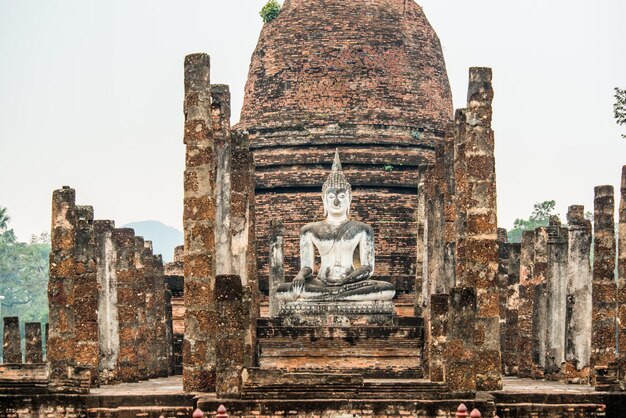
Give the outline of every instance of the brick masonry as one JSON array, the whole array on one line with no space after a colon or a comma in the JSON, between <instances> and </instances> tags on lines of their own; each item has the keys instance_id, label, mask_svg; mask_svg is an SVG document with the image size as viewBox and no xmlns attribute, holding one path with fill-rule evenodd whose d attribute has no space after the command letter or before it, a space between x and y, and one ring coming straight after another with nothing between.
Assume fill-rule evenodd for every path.
<instances>
[{"instance_id":1,"label":"brick masonry","mask_svg":"<svg viewBox=\"0 0 626 418\"><path fill-rule=\"evenodd\" d=\"M297 274L299 260L297 247L299 228L306 223L321 218L320 190L331 164L335 147L339 148L345 173L354 188L353 218L371 224L376 232L377 254L376 278L395 282L400 293L413 293L416 267L415 211L419 167L434 161L434 145L442 140L452 112L451 95L439 40L417 3L400 1L356 3L344 0L325 0L315 3L294 1L286 2L279 17L264 27L252 59L239 128L249 131L256 168L256 198L260 288L268 293L268 221L280 215L285 223L285 272L288 282Z\"/></svg>"},{"instance_id":2,"label":"brick masonry","mask_svg":"<svg viewBox=\"0 0 626 418\"><path fill-rule=\"evenodd\" d=\"M615 361L615 329L617 288L614 274L616 253L614 203L614 190L612 186L597 186L595 190L594 213L594 236L593 291L592 335L591 340L592 346L590 366L592 373L592 383L596 382L596 374L593 370L597 367L607 367L610 363Z\"/></svg>"}]
</instances>

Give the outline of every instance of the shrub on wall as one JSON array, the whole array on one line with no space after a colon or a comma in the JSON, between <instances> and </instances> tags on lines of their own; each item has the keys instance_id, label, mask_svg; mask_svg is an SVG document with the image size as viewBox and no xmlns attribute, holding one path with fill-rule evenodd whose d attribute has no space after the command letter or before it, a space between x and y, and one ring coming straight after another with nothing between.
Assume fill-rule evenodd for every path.
<instances>
[{"instance_id":1,"label":"shrub on wall","mask_svg":"<svg viewBox=\"0 0 626 418\"><path fill-rule=\"evenodd\" d=\"M280 13L281 7L277 0L269 0L263 7L260 12L262 18L264 23L270 22L277 18Z\"/></svg>"}]
</instances>

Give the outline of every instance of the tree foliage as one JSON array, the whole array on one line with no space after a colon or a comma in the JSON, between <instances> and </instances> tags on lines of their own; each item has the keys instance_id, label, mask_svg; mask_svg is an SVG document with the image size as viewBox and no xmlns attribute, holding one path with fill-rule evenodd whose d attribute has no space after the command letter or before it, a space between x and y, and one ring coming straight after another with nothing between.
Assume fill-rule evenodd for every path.
<instances>
[{"instance_id":1,"label":"tree foliage","mask_svg":"<svg viewBox=\"0 0 626 418\"><path fill-rule=\"evenodd\" d=\"M615 92L614 115L616 122L620 125L626 125L626 90L618 88L615 88ZM622 135L622 137L626 138L626 134Z\"/></svg>"},{"instance_id":2,"label":"tree foliage","mask_svg":"<svg viewBox=\"0 0 626 418\"><path fill-rule=\"evenodd\" d=\"M517 243L521 241L523 231L528 230L533 230L541 226L548 226L550 216L554 214L556 203L554 200L550 200L535 204L532 212L528 219L516 219L513 226L513 229L508 232L508 236L509 242Z\"/></svg>"},{"instance_id":3,"label":"tree foliage","mask_svg":"<svg viewBox=\"0 0 626 418\"><path fill-rule=\"evenodd\" d=\"M8 228L10 219L7 214L6 208L0 208L0 295L4 296L1 302L1 316L19 316L21 322L47 322L48 308L47 296L48 270L50 247L48 234L42 234L38 237L33 237L29 243L18 242L13 230Z\"/></svg>"},{"instance_id":4,"label":"tree foliage","mask_svg":"<svg viewBox=\"0 0 626 418\"><path fill-rule=\"evenodd\" d=\"M281 9L281 5L279 4L277 0L270 0L261 8L260 14L262 18L264 23L270 22L277 18L280 13Z\"/></svg>"}]
</instances>

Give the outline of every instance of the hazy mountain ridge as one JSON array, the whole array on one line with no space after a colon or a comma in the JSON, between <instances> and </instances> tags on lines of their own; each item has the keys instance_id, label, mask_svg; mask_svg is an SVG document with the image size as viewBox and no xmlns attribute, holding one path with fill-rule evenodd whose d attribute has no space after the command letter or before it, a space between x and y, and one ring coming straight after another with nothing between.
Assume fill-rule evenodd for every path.
<instances>
[{"instance_id":1,"label":"hazy mountain ridge","mask_svg":"<svg viewBox=\"0 0 626 418\"><path fill-rule=\"evenodd\" d=\"M147 221L138 221L129 223L121 226L125 228L133 228L136 236L141 236L146 240L152 241L154 254L162 254L164 262L171 262L173 258L174 248L183 244L184 236L182 232L173 227L166 225L158 221L151 220Z\"/></svg>"}]
</instances>

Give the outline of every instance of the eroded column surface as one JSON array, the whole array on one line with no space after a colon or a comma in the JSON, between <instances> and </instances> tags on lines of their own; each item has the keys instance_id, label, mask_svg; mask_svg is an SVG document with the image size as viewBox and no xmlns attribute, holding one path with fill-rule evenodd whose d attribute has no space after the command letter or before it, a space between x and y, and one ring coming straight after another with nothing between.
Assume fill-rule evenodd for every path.
<instances>
[{"instance_id":1,"label":"eroded column surface","mask_svg":"<svg viewBox=\"0 0 626 418\"><path fill-rule=\"evenodd\" d=\"M614 206L614 186L599 186L595 188L594 213L594 251L592 299L593 303L592 326L592 348L590 365L592 372L592 384L595 384L595 378L594 367L607 367L609 363L615 361L615 348L616 306L617 288L615 278L615 264L616 252Z\"/></svg>"},{"instance_id":2,"label":"eroded column surface","mask_svg":"<svg viewBox=\"0 0 626 418\"><path fill-rule=\"evenodd\" d=\"M171 300L171 294L167 288L165 281L163 260L161 255L152 255L153 261L155 312L155 328L154 333L156 348L156 353L157 365L156 372L159 377L164 377L174 374L173 367L173 336L172 323ZM168 306L169 308L169 324L168 321Z\"/></svg>"},{"instance_id":3,"label":"eroded column surface","mask_svg":"<svg viewBox=\"0 0 626 418\"><path fill-rule=\"evenodd\" d=\"M245 351L245 336L247 329L247 323L246 319L249 315L250 299L241 283L240 277L236 275L216 275L216 300L220 329L215 336L216 342L216 350L219 354L216 363L216 392L219 397L239 397L242 389L242 372L244 365Z\"/></svg>"},{"instance_id":4,"label":"eroded column surface","mask_svg":"<svg viewBox=\"0 0 626 418\"><path fill-rule=\"evenodd\" d=\"M568 230L562 227L558 216L551 216L548 231L548 265L546 281L547 299L547 306L546 349L545 375L553 379L558 379L562 365L565 361L565 344L567 289Z\"/></svg>"},{"instance_id":5,"label":"eroded column surface","mask_svg":"<svg viewBox=\"0 0 626 418\"><path fill-rule=\"evenodd\" d=\"M445 244L444 255L444 275L448 282L448 288L450 289L456 285L455 271L456 261L456 235L455 231L456 221L456 207L454 198L455 194L455 176L454 171L455 149L455 122L450 122L447 127L444 142L444 168L445 184L446 188L444 201L445 221L444 244Z\"/></svg>"},{"instance_id":6,"label":"eroded column surface","mask_svg":"<svg viewBox=\"0 0 626 418\"><path fill-rule=\"evenodd\" d=\"M215 159L215 201L216 209L215 220L216 274L231 274L233 266L232 251L231 206L231 141L230 120L231 112L229 87L225 85L211 85L210 89L211 99L211 118Z\"/></svg>"},{"instance_id":7,"label":"eroded column surface","mask_svg":"<svg viewBox=\"0 0 626 418\"><path fill-rule=\"evenodd\" d=\"M269 241L270 249L270 255L269 259L270 263L269 276L269 317L276 317L280 308L280 304L276 297L276 293L279 286L285 282L284 265L284 232L283 221L280 219L272 219L269 224L270 230L270 237Z\"/></svg>"},{"instance_id":8,"label":"eroded column surface","mask_svg":"<svg viewBox=\"0 0 626 418\"><path fill-rule=\"evenodd\" d=\"M240 276L243 285L250 288L251 305L250 310L249 326L246 332L246 366L253 366L256 362L256 323L260 313L260 295L258 286L255 227L255 209L254 205L255 195L254 164L247 132L235 130L231 132L232 159L231 164L231 214L233 273Z\"/></svg>"},{"instance_id":9,"label":"eroded column surface","mask_svg":"<svg viewBox=\"0 0 626 418\"><path fill-rule=\"evenodd\" d=\"M589 377L589 367L591 343L592 295L592 275L590 258L592 231L591 222L584 217L584 206L575 205L569 207L567 216L568 224L568 249L567 290L566 356L566 361L562 369L564 380L571 383L580 383L587 382Z\"/></svg>"},{"instance_id":10,"label":"eroded column surface","mask_svg":"<svg viewBox=\"0 0 626 418\"><path fill-rule=\"evenodd\" d=\"M37 322L33 323L25 323L25 363L34 364L41 363L43 362L42 351L42 336L41 323Z\"/></svg>"},{"instance_id":11,"label":"eroded column surface","mask_svg":"<svg viewBox=\"0 0 626 418\"><path fill-rule=\"evenodd\" d=\"M497 280L499 288L500 325L500 345L502 348L502 372L505 373L505 366L504 353L506 350L505 344L506 332L506 306L508 290L508 284L509 244L506 229L498 228L497 238L498 242L498 267Z\"/></svg>"},{"instance_id":12,"label":"eroded column surface","mask_svg":"<svg viewBox=\"0 0 626 418\"><path fill-rule=\"evenodd\" d=\"M518 377L531 377L533 368L532 351L532 331L534 304L534 284L533 280L534 274L534 256L535 236L534 231L523 231L521 245L519 278L520 282L519 289L519 304L518 313L519 335L517 349L519 356L519 360Z\"/></svg>"},{"instance_id":13,"label":"eroded column surface","mask_svg":"<svg viewBox=\"0 0 626 418\"><path fill-rule=\"evenodd\" d=\"M468 95L468 105L465 113L466 121L464 147L457 159L464 160L465 182L456 184L456 194L460 207L465 208L464 232L458 236L457 247L457 286L476 287L476 316L474 346L475 354L476 390L496 390L502 387L499 321L499 289L497 279L498 256L496 190L494 144L494 133L491 127L493 94L491 68L471 68ZM463 177L456 175L455 180Z\"/></svg>"},{"instance_id":14,"label":"eroded column surface","mask_svg":"<svg viewBox=\"0 0 626 418\"><path fill-rule=\"evenodd\" d=\"M119 352L119 335L116 266L116 253L111 236L116 225L110 220L95 220L94 224L97 288L99 293L98 298L99 356L100 354L99 371L100 383L114 382Z\"/></svg>"},{"instance_id":15,"label":"eroded column surface","mask_svg":"<svg viewBox=\"0 0 626 418\"><path fill-rule=\"evenodd\" d=\"M431 296L431 301L429 306L430 328L430 336L429 340L430 344L429 351L429 372L430 380L434 382L444 382L446 378L446 345L448 334L449 294L436 294Z\"/></svg>"},{"instance_id":16,"label":"eroded column surface","mask_svg":"<svg viewBox=\"0 0 626 418\"><path fill-rule=\"evenodd\" d=\"M424 280L427 275L425 268L427 264L426 245L426 210L425 169L421 168L419 172L417 203L415 211L416 227L416 258L415 281L414 315L418 317L422 317L424 308L428 305L427 297L429 297L429 291L428 287L424 286Z\"/></svg>"},{"instance_id":17,"label":"eroded column surface","mask_svg":"<svg viewBox=\"0 0 626 418\"><path fill-rule=\"evenodd\" d=\"M145 362L146 370L146 377L155 379L158 375L159 362L158 358L159 350L159 342L157 338L157 327L156 284L155 258L153 254L153 247L151 241L145 241L143 248L144 279L145 287L144 295L145 299L145 334L146 358Z\"/></svg>"},{"instance_id":18,"label":"eroded column surface","mask_svg":"<svg viewBox=\"0 0 626 418\"><path fill-rule=\"evenodd\" d=\"M626 381L626 165L622 167L621 189L621 194L619 210L618 251L618 322L620 325L619 333L620 375L622 381Z\"/></svg>"},{"instance_id":19,"label":"eroded column surface","mask_svg":"<svg viewBox=\"0 0 626 418\"><path fill-rule=\"evenodd\" d=\"M48 290L49 312L49 337L47 341L47 357L50 367L50 380L61 380L74 377L76 338L75 330L74 301L74 286L76 279L75 246L75 237L77 218L75 199L75 191L67 186L53 192L52 205L51 250Z\"/></svg>"},{"instance_id":20,"label":"eroded column surface","mask_svg":"<svg viewBox=\"0 0 626 418\"><path fill-rule=\"evenodd\" d=\"M449 292L449 282L445 275L445 176L444 144L438 144L436 148L436 155L435 162L429 169L426 174L426 233L427 238L425 251L427 252L427 275L425 279L429 286L429 293L426 301L430 301L430 295L437 294L444 294Z\"/></svg>"},{"instance_id":21,"label":"eroded column surface","mask_svg":"<svg viewBox=\"0 0 626 418\"><path fill-rule=\"evenodd\" d=\"M508 261L507 266L508 270L506 287L507 289L507 295L504 310L506 320L505 327L504 343L502 346L502 352L504 368L504 373L508 375L517 375L519 369L520 355L518 350L519 346L520 328L519 316L520 300L520 268L521 244L517 243L510 243L508 246Z\"/></svg>"},{"instance_id":22,"label":"eroded column surface","mask_svg":"<svg viewBox=\"0 0 626 418\"><path fill-rule=\"evenodd\" d=\"M116 260L117 293L118 301L119 349L118 361L116 374L119 380L125 382L132 382L140 379L138 352L138 328L137 307L140 303L136 291L136 284L137 276L135 266L135 240L133 228L120 228L113 231L112 238L117 255Z\"/></svg>"},{"instance_id":23,"label":"eroded column surface","mask_svg":"<svg viewBox=\"0 0 626 418\"><path fill-rule=\"evenodd\" d=\"M547 296L547 285L546 281L548 269L548 231L546 227L540 227L535 230L534 248L533 289L533 306L532 329L532 353L533 365L532 376L536 378L543 378L544 374L547 344L546 340L548 323L547 322Z\"/></svg>"},{"instance_id":24,"label":"eroded column surface","mask_svg":"<svg viewBox=\"0 0 626 418\"><path fill-rule=\"evenodd\" d=\"M7 364L21 364L22 362L21 342L19 324L19 317L4 317L3 320L3 361Z\"/></svg>"},{"instance_id":25,"label":"eroded column surface","mask_svg":"<svg viewBox=\"0 0 626 418\"><path fill-rule=\"evenodd\" d=\"M76 346L75 359L76 366L81 368L84 373L88 373L92 385L98 385L99 380L98 373L100 357L99 352L98 296L98 287L96 267L96 254L95 239L93 227L94 211L92 206L77 206L77 224L75 242L75 259L77 276L74 285L74 301L73 305L75 322L76 336L75 342Z\"/></svg>"},{"instance_id":26,"label":"eroded column surface","mask_svg":"<svg viewBox=\"0 0 626 418\"><path fill-rule=\"evenodd\" d=\"M214 298L216 266L216 253L215 230L216 209L215 192L216 170L211 115L210 61L207 54L195 54L185 57L185 91L184 112L185 116L184 141L186 148L186 163L184 187L184 207L183 218L185 241L185 258L184 263L185 331L183 353L183 385L185 391L204 391L211 392L215 390L215 342L212 337L217 331L215 302Z\"/></svg>"}]
</instances>

